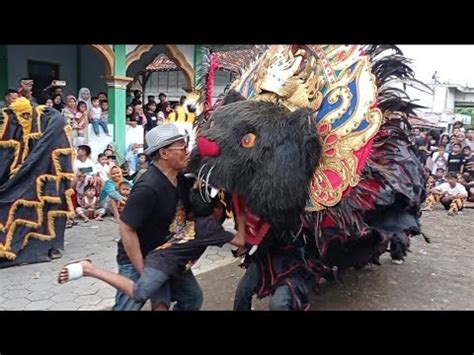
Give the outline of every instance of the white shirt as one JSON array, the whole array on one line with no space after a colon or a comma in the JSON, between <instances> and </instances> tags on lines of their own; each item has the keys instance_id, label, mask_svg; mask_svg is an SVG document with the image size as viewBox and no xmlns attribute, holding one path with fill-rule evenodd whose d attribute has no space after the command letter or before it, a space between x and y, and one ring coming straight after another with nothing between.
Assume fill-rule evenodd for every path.
<instances>
[{"instance_id":1,"label":"white shirt","mask_svg":"<svg viewBox=\"0 0 474 355\"><path fill-rule=\"evenodd\" d=\"M455 187L453 189L448 182L441 184L434 189L447 193L448 196L462 195L463 197L467 197L467 192L464 186L459 183L456 183Z\"/></svg>"},{"instance_id":2,"label":"white shirt","mask_svg":"<svg viewBox=\"0 0 474 355\"><path fill-rule=\"evenodd\" d=\"M432 168L432 174L435 174L437 169L439 168L443 168L446 172L448 157L449 159L449 155L448 153L444 153L444 156L443 154L445 160L443 160L440 156L439 152L435 152L433 155L432 159L433 163Z\"/></svg>"},{"instance_id":3,"label":"white shirt","mask_svg":"<svg viewBox=\"0 0 474 355\"><path fill-rule=\"evenodd\" d=\"M93 120L99 120L101 118L102 112L101 108L99 107L91 107L90 111L90 115Z\"/></svg>"},{"instance_id":4,"label":"white shirt","mask_svg":"<svg viewBox=\"0 0 474 355\"><path fill-rule=\"evenodd\" d=\"M81 168L92 168L92 172L88 173L85 174L88 176L89 176L97 174L96 163L95 165L94 161L89 158L88 158L83 162L78 159L76 159L73 165L73 171L77 174Z\"/></svg>"},{"instance_id":5,"label":"white shirt","mask_svg":"<svg viewBox=\"0 0 474 355\"><path fill-rule=\"evenodd\" d=\"M108 180L109 178L108 173L109 175L110 167L108 164L106 164L104 166L99 163L96 164L96 169L100 177L104 182Z\"/></svg>"}]
</instances>

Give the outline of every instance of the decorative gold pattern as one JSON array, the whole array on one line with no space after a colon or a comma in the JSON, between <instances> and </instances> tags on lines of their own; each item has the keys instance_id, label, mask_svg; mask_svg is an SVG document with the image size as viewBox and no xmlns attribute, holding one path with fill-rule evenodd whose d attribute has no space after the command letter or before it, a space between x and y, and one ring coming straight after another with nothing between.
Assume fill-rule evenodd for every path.
<instances>
[{"instance_id":1,"label":"decorative gold pattern","mask_svg":"<svg viewBox=\"0 0 474 355\"><path fill-rule=\"evenodd\" d=\"M51 181L56 182L56 187L59 191L61 181L71 181L74 177L73 173L64 172L61 167L59 156L64 155L74 156L74 151L71 147L55 149L51 154L55 174L44 174L37 177L35 186L37 199L35 200L18 199L12 205L8 213L7 221L5 225L0 222L0 231L7 234L4 243L0 243L0 258L14 259L18 256L11 249L11 245L14 234L18 227L23 226L36 229L42 226L44 219L43 211L45 203L61 203L61 198L57 196L44 195L44 186L46 182ZM48 212L46 217L47 225L47 233L30 232L25 235L22 245L22 247L26 246L30 238L36 238L42 240L51 240L56 237L54 225L54 220L58 217L74 217L74 211L71 197L75 191L71 188L68 188L65 193L65 197L67 206L67 210L53 210ZM32 112L31 105L29 110L25 108L24 102L20 101L19 105L13 105L12 109L17 115L18 120L23 127L25 148L22 158L26 159L28 152L28 143L30 139L36 139L40 138L42 134L41 127L41 116L44 110L44 106L37 107L36 112L38 114L37 121L38 132L31 133L32 122L31 117ZM16 166L15 171L18 171L21 166L19 159L21 146L20 142L13 140L0 142L0 147L15 147L15 160L11 166ZM36 209L37 221L15 218L15 212L22 206ZM21 115L29 112L31 119L21 117ZM65 125L64 132L68 138L67 133L68 126Z\"/></svg>"},{"instance_id":2,"label":"decorative gold pattern","mask_svg":"<svg viewBox=\"0 0 474 355\"><path fill-rule=\"evenodd\" d=\"M322 104L327 98L324 109L334 107L318 119L317 127L323 146L323 155L319 166L315 169L310 187L310 196L307 211L315 211L336 205L341 199L346 188L355 186L359 181L357 170L359 161L355 153L366 146L378 131L383 119L381 111L373 106L376 101L377 91L375 76L371 73L369 60L358 45L311 45L298 47L278 45L270 47L265 53L255 60L236 82L230 87L247 98L278 103L293 111L299 108L309 108L317 118ZM359 129L361 124L365 125L365 129ZM335 124L337 120L343 121Z\"/></svg>"}]
</instances>

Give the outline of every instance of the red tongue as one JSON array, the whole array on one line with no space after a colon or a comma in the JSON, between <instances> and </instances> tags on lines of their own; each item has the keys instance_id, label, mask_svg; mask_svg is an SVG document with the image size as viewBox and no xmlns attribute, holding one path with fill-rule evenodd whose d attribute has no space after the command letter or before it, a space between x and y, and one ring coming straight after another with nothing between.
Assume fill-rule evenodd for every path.
<instances>
[{"instance_id":1,"label":"red tongue","mask_svg":"<svg viewBox=\"0 0 474 355\"><path fill-rule=\"evenodd\" d=\"M261 218L253 214L247 207L237 194L234 193L232 198L233 200L233 207L237 215L242 209L246 213L247 219L245 230L245 236L246 242L252 245L256 245L260 244L262 240L270 228L270 225L262 220Z\"/></svg>"}]
</instances>

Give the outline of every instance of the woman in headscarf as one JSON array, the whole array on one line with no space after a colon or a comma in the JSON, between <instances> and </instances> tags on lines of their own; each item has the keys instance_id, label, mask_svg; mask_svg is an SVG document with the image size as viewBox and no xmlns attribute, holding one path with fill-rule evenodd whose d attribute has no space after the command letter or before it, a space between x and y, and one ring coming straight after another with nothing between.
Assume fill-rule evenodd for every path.
<instances>
[{"instance_id":1,"label":"woman in headscarf","mask_svg":"<svg viewBox=\"0 0 474 355\"><path fill-rule=\"evenodd\" d=\"M124 157L119 154L117 150L117 146L116 143L112 142L107 145L106 149L108 149L112 150L113 154L116 158L115 160L117 163L117 165L120 165L124 163L125 161ZM104 151L105 153L105 150Z\"/></svg>"},{"instance_id":2,"label":"woman in headscarf","mask_svg":"<svg viewBox=\"0 0 474 355\"><path fill-rule=\"evenodd\" d=\"M119 188L120 184L124 181L121 169L116 166L110 167L109 176L109 180L106 181L100 193L99 198L99 204L100 208L106 208L106 210L112 212L117 223L119 222L118 204L123 203L125 199L119 192ZM115 201L115 203L111 203L111 201Z\"/></svg>"},{"instance_id":3,"label":"woman in headscarf","mask_svg":"<svg viewBox=\"0 0 474 355\"><path fill-rule=\"evenodd\" d=\"M89 112L92 106L91 99L91 94L89 89L87 88L81 88L79 91L78 95L78 99L79 101L83 101L86 103L87 107L87 111Z\"/></svg>"},{"instance_id":4,"label":"woman in headscarf","mask_svg":"<svg viewBox=\"0 0 474 355\"><path fill-rule=\"evenodd\" d=\"M72 142L75 136L74 134L73 125L77 112L76 105L77 100L76 99L73 95L68 95L66 101L66 105L64 109L62 110L62 114L65 118L67 122L67 123L71 128L71 132L70 136L71 142Z\"/></svg>"},{"instance_id":5,"label":"woman in headscarf","mask_svg":"<svg viewBox=\"0 0 474 355\"><path fill-rule=\"evenodd\" d=\"M62 99L62 95L61 94L57 94L52 97L53 104L53 108L60 112L60 114L63 110L65 106L65 105Z\"/></svg>"}]
</instances>

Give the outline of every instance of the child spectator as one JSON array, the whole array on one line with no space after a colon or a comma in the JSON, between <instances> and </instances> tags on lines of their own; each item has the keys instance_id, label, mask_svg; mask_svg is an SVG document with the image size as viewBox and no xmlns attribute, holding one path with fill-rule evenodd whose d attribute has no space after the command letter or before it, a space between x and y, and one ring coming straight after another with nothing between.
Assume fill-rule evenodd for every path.
<instances>
[{"instance_id":1,"label":"child spectator","mask_svg":"<svg viewBox=\"0 0 474 355\"><path fill-rule=\"evenodd\" d=\"M98 155L96 167L99 177L102 181L102 186L109 178L110 165L108 163L108 157L103 153L98 154Z\"/></svg>"},{"instance_id":2,"label":"child spectator","mask_svg":"<svg viewBox=\"0 0 474 355\"><path fill-rule=\"evenodd\" d=\"M106 135L110 136L108 131L107 122L104 122L101 117L102 117L102 111L100 105L99 99L97 97L93 97L91 100L92 106L90 112L91 117L90 120L93 126L94 133L98 136L99 136L100 132L99 127L102 127L103 130Z\"/></svg>"},{"instance_id":3,"label":"child spectator","mask_svg":"<svg viewBox=\"0 0 474 355\"><path fill-rule=\"evenodd\" d=\"M439 168L436 170L435 179L435 186L437 186L447 181L444 179L445 173L445 169L441 168Z\"/></svg>"},{"instance_id":4,"label":"child spectator","mask_svg":"<svg viewBox=\"0 0 474 355\"><path fill-rule=\"evenodd\" d=\"M125 206L127 200L129 196L131 191L131 187L129 182L125 181L122 181L119 185L119 191L120 195L124 198L119 202L114 201L116 200L112 200L110 201L112 208L110 208L114 211L116 207L119 216ZM115 205L117 206L112 206Z\"/></svg>"},{"instance_id":5,"label":"child spectator","mask_svg":"<svg viewBox=\"0 0 474 355\"><path fill-rule=\"evenodd\" d=\"M438 169L441 168L445 170L446 169L449 156L449 154L445 152L445 147L443 146L439 146L436 152L433 153L432 160L432 171L431 169L432 174L435 174Z\"/></svg>"},{"instance_id":6,"label":"child spectator","mask_svg":"<svg viewBox=\"0 0 474 355\"><path fill-rule=\"evenodd\" d=\"M72 127L74 131L73 137L74 135L73 145L76 146L84 145L87 141L85 132L88 124L88 119L87 106L85 102L79 101L77 105L77 111L75 115Z\"/></svg>"},{"instance_id":7,"label":"child spectator","mask_svg":"<svg viewBox=\"0 0 474 355\"><path fill-rule=\"evenodd\" d=\"M124 198L118 191L120 183L124 180L122 174L121 170L118 166L114 166L110 168L109 175L109 180L107 180L102 189L99 196L99 206L102 208L107 208L110 212L110 201L112 200L116 201L117 204L123 200ZM111 211L115 218L114 222L119 223L119 216L118 211Z\"/></svg>"},{"instance_id":8,"label":"child spectator","mask_svg":"<svg viewBox=\"0 0 474 355\"><path fill-rule=\"evenodd\" d=\"M105 122L107 125L108 121L109 109L108 105L108 101L105 99L100 101L101 115L101 120Z\"/></svg>"},{"instance_id":9,"label":"child spectator","mask_svg":"<svg viewBox=\"0 0 474 355\"><path fill-rule=\"evenodd\" d=\"M84 195L79 202L79 207L76 208L76 212L80 217L84 219L84 223L87 223L91 218L95 218L95 220L102 221L105 214L105 208L98 208L98 200L96 196L96 191L94 185L87 185L84 190Z\"/></svg>"}]
</instances>

